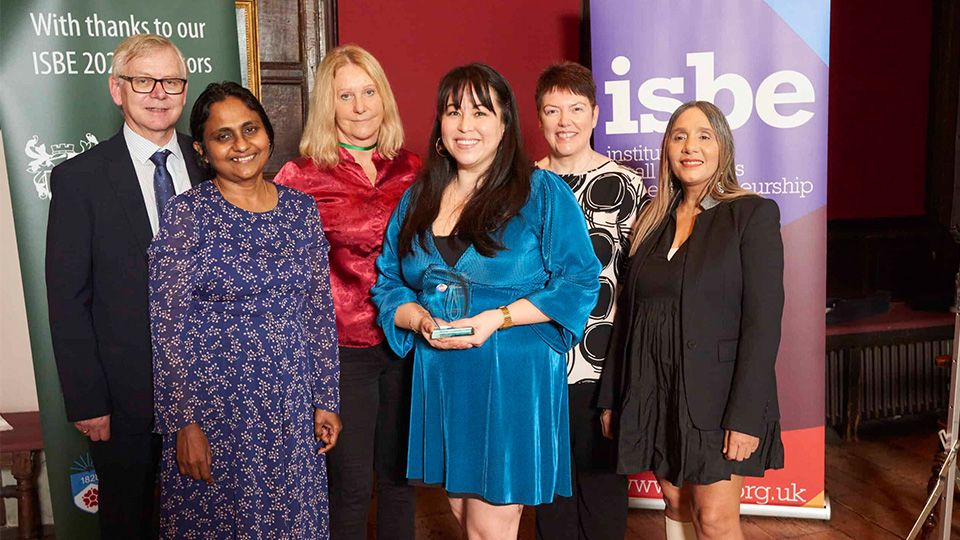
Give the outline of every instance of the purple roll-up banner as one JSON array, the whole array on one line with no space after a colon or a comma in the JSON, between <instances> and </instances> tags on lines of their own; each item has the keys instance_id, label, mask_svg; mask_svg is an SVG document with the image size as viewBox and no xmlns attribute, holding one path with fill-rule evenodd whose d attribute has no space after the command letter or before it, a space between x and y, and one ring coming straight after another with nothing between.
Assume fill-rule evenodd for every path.
<instances>
[{"instance_id":1,"label":"purple roll-up banner","mask_svg":"<svg viewBox=\"0 0 960 540\"><path fill-rule=\"evenodd\" d=\"M595 133L595 151L631 166L643 175L646 184L656 190L661 142L668 117L680 104L694 99L713 102L726 114L735 138L737 175L741 185L779 203L785 254L785 304L777 366L782 434L786 454L785 469L767 472L764 478L747 478L742 495L742 513L749 514L829 518L829 504L824 491L824 382L828 84L830 0L591 0L592 69L597 83L600 117ZM630 478L631 507L662 508L658 485L649 472Z\"/></svg>"}]
</instances>

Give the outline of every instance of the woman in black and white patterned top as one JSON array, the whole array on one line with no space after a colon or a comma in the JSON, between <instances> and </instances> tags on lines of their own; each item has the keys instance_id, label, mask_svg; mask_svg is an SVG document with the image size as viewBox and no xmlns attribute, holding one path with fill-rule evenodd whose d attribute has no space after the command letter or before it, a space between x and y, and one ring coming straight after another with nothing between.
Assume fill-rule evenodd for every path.
<instances>
[{"instance_id":1,"label":"woman in black and white patterned top","mask_svg":"<svg viewBox=\"0 0 960 540\"><path fill-rule=\"evenodd\" d=\"M595 252L603 267L600 277L601 287L598 302L588 321L583 340L567 354L571 444L574 473L574 493L572 498L555 498L554 502L537 507L537 539L544 540L565 539L570 532L582 531L587 538L623 538L626 526L628 486L626 477L615 473L614 442L603 436L600 419L601 411L595 407L596 393L611 331L620 275L629 252L630 234L640 208L649 199L641 179L637 173L594 151L590 146L591 132L597 123L599 111L596 101L596 89L591 71L571 61L550 65L541 75L536 88L536 99L540 126L551 152L536 163L537 167L557 173L569 184L584 212Z\"/></svg>"}]
</instances>

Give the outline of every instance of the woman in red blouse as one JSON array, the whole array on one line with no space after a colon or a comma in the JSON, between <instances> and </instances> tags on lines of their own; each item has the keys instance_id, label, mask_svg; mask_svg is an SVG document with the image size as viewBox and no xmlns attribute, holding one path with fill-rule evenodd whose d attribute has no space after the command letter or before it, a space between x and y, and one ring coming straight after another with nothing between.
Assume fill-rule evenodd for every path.
<instances>
[{"instance_id":1,"label":"woman in red blouse","mask_svg":"<svg viewBox=\"0 0 960 540\"><path fill-rule=\"evenodd\" d=\"M285 165L273 181L314 195L330 247L329 257L340 354L340 406L343 425L336 448L328 453L331 539L343 540L366 539L368 508L375 471L378 482L377 539L414 539L415 492L406 480L405 470L409 416L410 366L391 351L376 320L377 313L369 293L377 278L375 266L390 215L419 170L420 158L402 148L403 134L398 108L381 65L371 54L354 44L332 49L319 65L300 148L302 157Z\"/></svg>"}]
</instances>

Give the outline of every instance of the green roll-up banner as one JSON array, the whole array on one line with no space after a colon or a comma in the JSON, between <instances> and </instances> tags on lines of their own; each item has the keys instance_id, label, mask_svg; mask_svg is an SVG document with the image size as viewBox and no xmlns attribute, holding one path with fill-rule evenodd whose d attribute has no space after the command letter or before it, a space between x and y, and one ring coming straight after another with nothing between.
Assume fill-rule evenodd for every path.
<instances>
[{"instance_id":1,"label":"green roll-up banner","mask_svg":"<svg viewBox=\"0 0 960 540\"><path fill-rule=\"evenodd\" d=\"M0 0L0 117L24 289L57 537L72 540L97 539L97 478L90 459L87 441L67 422L50 339L44 279L45 235L50 192L49 175L54 166L114 135L122 125L122 114L110 99L107 80L114 49L126 36L152 32L170 38L183 52L190 72L187 103L177 129L186 133L192 103L209 82L240 79L235 3L231 0L164 0L156 3L139 0Z\"/></svg>"}]
</instances>

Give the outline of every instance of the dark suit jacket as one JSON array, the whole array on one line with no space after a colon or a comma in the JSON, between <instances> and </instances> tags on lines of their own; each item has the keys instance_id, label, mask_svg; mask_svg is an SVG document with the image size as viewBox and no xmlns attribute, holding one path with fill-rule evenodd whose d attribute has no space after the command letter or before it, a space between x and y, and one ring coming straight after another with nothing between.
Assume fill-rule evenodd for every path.
<instances>
[{"instance_id":1,"label":"dark suit jacket","mask_svg":"<svg viewBox=\"0 0 960 540\"><path fill-rule=\"evenodd\" d=\"M46 280L51 334L68 420L76 421L111 414L111 430L122 433L147 433L153 424L152 355L148 307L148 285L147 250L153 235L138 179L121 130L117 135L54 168L51 175L52 198L49 211L46 253ZM177 133L192 185L203 179L189 137Z\"/></svg>"},{"instance_id":2,"label":"dark suit jacket","mask_svg":"<svg viewBox=\"0 0 960 540\"><path fill-rule=\"evenodd\" d=\"M757 436L764 434L765 422L780 419L774 366L779 346L784 298L783 283L783 247L780 233L779 208L774 201L756 196L745 196L718 204L714 211L700 214L696 226L705 228L705 234L691 235L684 267L681 302L681 324L685 384L688 404L694 425L701 430L729 429ZM665 223L642 243L630 261L627 280L620 298L608 356L602 374L598 407L619 411L631 385L629 363L630 337L635 317L635 288L646 258L656 243Z\"/></svg>"}]
</instances>

